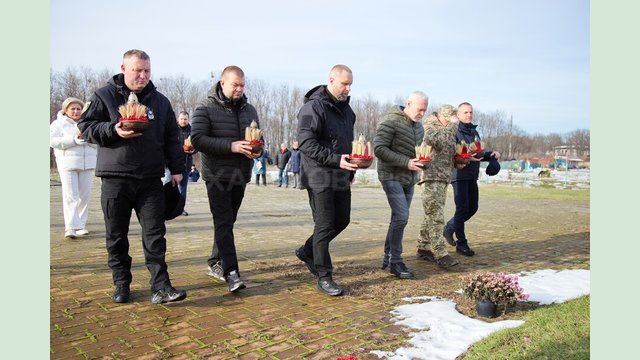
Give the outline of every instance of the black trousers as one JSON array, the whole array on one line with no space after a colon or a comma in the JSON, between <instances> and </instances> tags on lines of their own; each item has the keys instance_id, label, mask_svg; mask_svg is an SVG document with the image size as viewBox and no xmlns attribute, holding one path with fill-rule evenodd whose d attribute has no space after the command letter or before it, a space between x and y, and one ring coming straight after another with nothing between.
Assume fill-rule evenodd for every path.
<instances>
[{"instance_id":1,"label":"black trousers","mask_svg":"<svg viewBox=\"0 0 640 360\"><path fill-rule=\"evenodd\" d=\"M132 210L134 210L142 229L142 238L145 263L151 275L150 283L152 292L171 285L165 259L166 252L164 195L162 181L158 178L140 180L124 178L102 178L101 193L101 205L104 216L106 232L106 247L108 254L108 264L112 271L113 282L117 285L123 284L128 285L132 280L131 268L132 260L128 253L129 247L128 235Z\"/></svg>"},{"instance_id":2,"label":"black trousers","mask_svg":"<svg viewBox=\"0 0 640 360\"><path fill-rule=\"evenodd\" d=\"M220 259L226 277L233 270L239 271L233 231L235 221L244 196L246 184L234 184L222 183L214 181L207 181L206 184L210 210L212 214L214 229L214 242L211 255L207 261L210 266Z\"/></svg>"},{"instance_id":3,"label":"black trousers","mask_svg":"<svg viewBox=\"0 0 640 360\"><path fill-rule=\"evenodd\" d=\"M479 194L477 181L473 180L468 181L457 181L452 183L452 187L454 192L454 198L456 209L453 217L446 224L447 229L455 233L458 244L466 245L468 240L467 240L465 232L465 222L469 220L478 210Z\"/></svg>"},{"instance_id":4,"label":"black trousers","mask_svg":"<svg viewBox=\"0 0 640 360\"><path fill-rule=\"evenodd\" d=\"M350 221L351 201L351 193L350 189L346 190L336 191L330 188L324 189L307 189L311 209L314 223L314 232L306 241L304 247L304 251L307 257L314 259L314 263L318 272L319 278L331 278L333 269L329 249L329 243L348 226Z\"/></svg>"}]
</instances>

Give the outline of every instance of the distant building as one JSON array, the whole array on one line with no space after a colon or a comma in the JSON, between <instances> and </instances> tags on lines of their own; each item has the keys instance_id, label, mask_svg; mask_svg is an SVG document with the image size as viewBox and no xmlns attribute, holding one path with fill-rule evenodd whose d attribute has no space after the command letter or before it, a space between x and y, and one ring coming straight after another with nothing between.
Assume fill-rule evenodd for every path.
<instances>
[{"instance_id":1,"label":"distant building","mask_svg":"<svg viewBox=\"0 0 640 360\"><path fill-rule=\"evenodd\" d=\"M563 145L561 146L557 146L553 148L553 155L555 162L556 167L567 167L567 161L568 163L568 169L577 168L582 168L589 167L590 163L590 150L588 149L580 151L573 145Z\"/></svg>"}]
</instances>

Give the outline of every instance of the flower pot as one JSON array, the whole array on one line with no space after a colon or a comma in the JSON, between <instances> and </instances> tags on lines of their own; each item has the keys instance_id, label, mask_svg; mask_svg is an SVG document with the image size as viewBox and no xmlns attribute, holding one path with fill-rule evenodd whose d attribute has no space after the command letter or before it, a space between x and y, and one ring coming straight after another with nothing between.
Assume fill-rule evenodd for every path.
<instances>
[{"instance_id":1,"label":"flower pot","mask_svg":"<svg viewBox=\"0 0 640 360\"><path fill-rule=\"evenodd\" d=\"M497 304L494 303L489 300L476 300L476 310L479 316L483 317L492 318L496 317L497 315Z\"/></svg>"}]
</instances>

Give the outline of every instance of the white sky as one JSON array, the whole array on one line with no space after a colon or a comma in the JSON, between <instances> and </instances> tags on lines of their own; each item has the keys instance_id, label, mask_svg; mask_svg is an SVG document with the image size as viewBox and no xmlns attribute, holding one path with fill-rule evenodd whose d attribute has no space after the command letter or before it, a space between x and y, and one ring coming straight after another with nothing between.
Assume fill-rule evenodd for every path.
<instances>
[{"instance_id":1,"label":"white sky","mask_svg":"<svg viewBox=\"0 0 640 360\"><path fill-rule=\"evenodd\" d=\"M410 360L414 359L431 360L453 360L474 343L497 331L522 325L525 321L517 320L507 320L490 323L470 318L459 313L455 308L455 303L450 300L427 296L402 299L411 303L396 307L392 312L395 316L396 324L409 327L414 330L409 341L410 347L400 348L393 352L373 351L376 355L393 360ZM519 283L526 293L530 295L528 301L536 301L544 305L562 302L588 294L590 290L590 271L581 269L556 271L548 269L525 273L519 276ZM413 303L420 300L432 300L424 303Z\"/></svg>"},{"instance_id":2,"label":"white sky","mask_svg":"<svg viewBox=\"0 0 640 360\"><path fill-rule=\"evenodd\" d=\"M425 90L433 104L469 101L480 111L502 110L508 115L513 115L514 123L530 133L566 132L589 126L589 2L585 0L488 1L405 0L372 2L326 0L322 2L287 0L233 2L148 0L135 2L119 0L104 1L52 0L50 4L51 22L51 68L56 71L82 66L100 70L107 68L118 73L122 55L127 49L140 48L150 53L154 77L183 74L194 81L205 80L229 64L241 65L249 78L266 80L274 84L285 82L306 89L326 82L328 70L336 63L348 64L354 72L353 97L363 98L369 95L383 102L406 96L412 90Z\"/></svg>"}]
</instances>

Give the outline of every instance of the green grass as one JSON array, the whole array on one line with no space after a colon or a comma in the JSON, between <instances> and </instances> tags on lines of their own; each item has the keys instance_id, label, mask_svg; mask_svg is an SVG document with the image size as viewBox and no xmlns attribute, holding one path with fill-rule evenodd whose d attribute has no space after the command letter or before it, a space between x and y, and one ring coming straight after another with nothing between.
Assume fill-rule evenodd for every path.
<instances>
[{"instance_id":1,"label":"green grass","mask_svg":"<svg viewBox=\"0 0 640 360\"><path fill-rule=\"evenodd\" d=\"M583 189L573 190L552 188L540 187L531 188L525 187L517 187L506 185L490 184L492 185L482 185L479 190L481 197L487 196L496 197L517 198L535 200L552 200L575 201L590 201L590 189Z\"/></svg>"},{"instance_id":2,"label":"green grass","mask_svg":"<svg viewBox=\"0 0 640 360\"><path fill-rule=\"evenodd\" d=\"M465 355L464 360L485 359L590 359L590 296L585 296L568 302L532 310L523 317L525 323L519 327L498 332L473 345Z\"/></svg>"}]
</instances>

